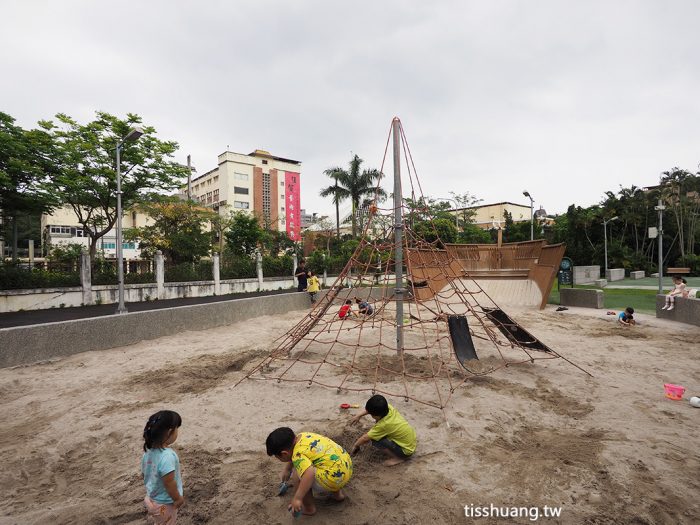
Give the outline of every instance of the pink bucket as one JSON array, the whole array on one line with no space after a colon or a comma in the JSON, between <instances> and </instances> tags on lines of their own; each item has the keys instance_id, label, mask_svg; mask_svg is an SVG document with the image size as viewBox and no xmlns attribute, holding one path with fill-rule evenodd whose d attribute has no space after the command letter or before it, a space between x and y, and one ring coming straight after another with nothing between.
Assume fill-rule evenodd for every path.
<instances>
[{"instance_id":1,"label":"pink bucket","mask_svg":"<svg viewBox=\"0 0 700 525\"><path fill-rule=\"evenodd\" d=\"M667 398L674 400L681 400L684 393L686 389L683 386L671 384L664 384L665 394Z\"/></svg>"}]
</instances>

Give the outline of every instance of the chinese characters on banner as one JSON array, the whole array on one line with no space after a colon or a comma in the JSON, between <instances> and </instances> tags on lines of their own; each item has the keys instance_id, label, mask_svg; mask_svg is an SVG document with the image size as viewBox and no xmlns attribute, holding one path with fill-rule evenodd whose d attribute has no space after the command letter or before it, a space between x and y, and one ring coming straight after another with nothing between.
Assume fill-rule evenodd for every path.
<instances>
[{"instance_id":1,"label":"chinese characters on banner","mask_svg":"<svg viewBox=\"0 0 700 525\"><path fill-rule=\"evenodd\" d=\"M293 172L285 172L285 205L286 227L286 232L289 238L296 242L301 240L300 232L301 224L300 189L300 174Z\"/></svg>"}]
</instances>

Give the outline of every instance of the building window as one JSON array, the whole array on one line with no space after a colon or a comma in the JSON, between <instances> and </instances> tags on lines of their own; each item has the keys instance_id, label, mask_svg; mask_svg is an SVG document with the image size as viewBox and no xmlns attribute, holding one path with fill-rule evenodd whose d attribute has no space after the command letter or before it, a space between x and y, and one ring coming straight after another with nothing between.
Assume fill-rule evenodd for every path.
<instances>
[{"instance_id":1,"label":"building window","mask_svg":"<svg viewBox=\"0 0 700 525\"><path fill-rule=\"evenodd\" d=\"M281 185L283 187L285 183L283 182L285 181L281 181L280 183L280 187Z\"/></svg>"},{"instance_id":2,"label":"building window","mask_svg":"<svg viewBox=\"0 0 700 525\"><path fill-rule=\"evenodd\" d=\"M284 194L280 194L280 198L283 199L284 199Z\"/></svg>"},{"instance_id":3,"label":"building window","mask_svg":"<svg viewBox=\"0 0 700 525\"><path fill-rule=\"evenodd\" d=\"M55 234L66 234L70 235L71 233L71 228L66 226L51 226L50 229L50 233Z\"/></svg>"},{"instance_id":4,"label":"building window","mask_svg":"<svg viewBox=\"0 0 700 525\"><path fill-rule=\"evenodd\" d=\"M249 189L247 188L240 187L236 186L234 186L234 192L235 194L248 195L249 193Z\"/></svg>"},{"instance_id":5,"label":"building window","mask_svg":"<svg viewBox=\"0 0 700 525\"><path fill-rule=\"evenodd\" d=\"M207 195L207 201L205 201L209 204L212 203L212 192L208 192Z\"/></svg>"},{"instance_id":6,"label":"building window","mask_svg":"<svg viewBox=\"0 0 700 525\"><path fill-rule=\"evenodd\" d=\"M217 182L219 178L218 175L213 178L214 182Z\"/></svg>"},{"instance_id":7,"label":"building window","mask_svg":"<svg viewBox=\"0 0 700 525\"><path fill-rule=\"evenodd\" d=\"M213 192L213 200L214 202L218 202L219 198L219 189L215 189Z\"/></svg>"},{"instance_id":8,"label":"building window","mask_svg":"<svg viewBox=\"0 0 700 525\"><path fill-rule=\"evenodd\" d=\"M234 206L235 208L244 209L249 209L249 204L248 202L238 201L234 201Z\"/></svg>"},{"instance_id":9,"label":"building window","mask_svg":"<svg viewBox=\"0 0 700 525\"><path fill-rule=\"evenodd\" d=\"M249 178L248 174L238 173L239 172L234 172L234 179L237 180L243 181L247 181L250 179Z\"/></svg>"},{"instance_id":10,"label":"building window","mask_svg":"<svg viewBox=\"0 0 700 525\"><path fill-rule=\"evenodd\" d=\"M283 205L281 208L281 211L285 211L285 207Z\"/></svg>"},{"instance_id":11,"label":"building window","mask_svg":"<svg viewBox=\"0 0 700 525\"><path fill-rule=\"evenodd\" d=\"M266 221L270 221L271 212L271 208L270 197L271 193L270 182L270 175L264 173L262 178L263 180L263 186L262 190L263 198L263 211L262 209L263 216Z\"/></svg>"},{"instance_id":12,"label":"building window","mask_svg":"<svg viewBox=\"0 0 700 525\"><path fill-rule=\"evenodd\" d=\"M266 160L262 160L262 164L267 165L268 163L268 161Z\"/></svg>"}]
</instances>

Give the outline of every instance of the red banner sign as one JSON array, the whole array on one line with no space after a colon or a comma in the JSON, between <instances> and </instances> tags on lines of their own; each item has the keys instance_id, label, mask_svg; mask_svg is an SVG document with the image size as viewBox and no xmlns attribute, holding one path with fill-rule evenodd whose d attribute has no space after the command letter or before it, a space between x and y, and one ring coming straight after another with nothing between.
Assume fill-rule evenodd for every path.
<instances>
[{"instance_id":1,"label":"red banner sign","mask_svg":"<svg viewBox=\"0 0 700 525\"><path fill-rule=\"evenodd\" d=\"M300 184L300 174L293 172L285 172L285 208L284 212L286 220L286 232L289 238L296 242L301 240L300 232L301 228Z\"/></svg>"}]
</instances>

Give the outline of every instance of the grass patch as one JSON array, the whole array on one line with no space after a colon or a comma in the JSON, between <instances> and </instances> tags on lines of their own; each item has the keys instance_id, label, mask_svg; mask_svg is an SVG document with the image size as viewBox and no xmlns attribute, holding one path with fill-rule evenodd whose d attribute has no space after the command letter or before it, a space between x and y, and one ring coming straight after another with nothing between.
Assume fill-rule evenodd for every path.
<instances>
[{"instance_id":1,"label":"grass patch","mask_svg":"<svg viewBox=\"0 0 700 525\"><path fill-rule=\"evenodd\" d=\"M621 311L630 306L634 308L636 312L648 314L655 314L656 310L656 290L609 288L603 289L604 297L604 308L612 310ZM548 299L548 304L560 304L560 292L554 287ZM590 286L576 285L575 288L588 289L596 289Z\"/></svg>"}]
</instances>

